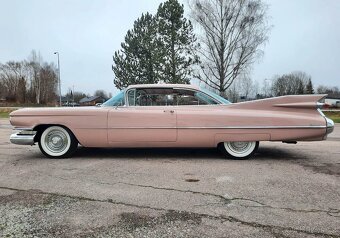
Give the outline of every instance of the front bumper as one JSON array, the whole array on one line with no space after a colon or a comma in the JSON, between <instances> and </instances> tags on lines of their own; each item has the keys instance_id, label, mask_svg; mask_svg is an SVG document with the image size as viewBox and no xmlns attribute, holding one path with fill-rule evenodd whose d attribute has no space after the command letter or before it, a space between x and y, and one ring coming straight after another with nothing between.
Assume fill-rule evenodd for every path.
<instances>
[{"instance_id":1,"label":"front bumper","mask_svg":"<svg viewBox=\"0 0 340 238\"><path fill-rule=\"evenodd\" d=\"M25 145L33 145L35 143L34 140L36 133L35 131L20 131L20 132L12 134L11 134L10 138L10 142L14 144Z\"/></svg>"}]
</instances>

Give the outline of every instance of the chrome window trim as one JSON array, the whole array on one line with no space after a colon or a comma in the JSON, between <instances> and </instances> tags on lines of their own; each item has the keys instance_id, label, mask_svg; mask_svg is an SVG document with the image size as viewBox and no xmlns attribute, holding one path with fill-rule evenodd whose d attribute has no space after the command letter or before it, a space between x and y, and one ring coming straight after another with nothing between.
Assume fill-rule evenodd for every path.
<instances>
[{"instance_id":1,"label":"chrome window trim","mask_svg":"<svg viewBox=\"0 0 340 238\"><path fill-rule=\"evenodd\" d=\"M206 93L200 90L186 88L184 87L160 87L163 89L171 89L175 90L175 89L192 91L195 92L199 92L205 95L206 95L214 101L218 103L217 104L199 105L170 105L173 106L209 106L224 105L228 105L223 103L222 102ZM128 100L128 92L131 90L138 90L136 89L138 88L131 88L123 92L126 94L124 95L125 101L125 105L128 107L130 107ZM136 106L139 107L156 107L154 106ZM164 106L159 106L162 107L170 107L168 106L162 105ZM149 88L158 88L156 87L146 87ZM145 89L142 87L137 89Z\"/></svg>"}]
</instances>

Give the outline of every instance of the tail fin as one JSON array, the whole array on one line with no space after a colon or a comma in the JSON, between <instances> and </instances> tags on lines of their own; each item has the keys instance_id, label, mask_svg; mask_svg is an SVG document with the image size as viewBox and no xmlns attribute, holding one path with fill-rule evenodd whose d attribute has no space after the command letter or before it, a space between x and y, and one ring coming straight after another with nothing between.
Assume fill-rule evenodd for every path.
<instances>
[{"instance_id":1,"label":"tail fin","mask_svg":"<svg viewBox=\"0 0 340 238\"><path fill-rule=\"evenodd\" d=\"M241 109L267 109L271 108L275 110L274 108L279 109L280 107L282 111L283 108L306 109L316 109L322 107L323 103L318 102L327 96L327 94L318 94L314 95L292 95L270 98L251 101L232 104L231 107Z\"/></svg>"}]
</instances>

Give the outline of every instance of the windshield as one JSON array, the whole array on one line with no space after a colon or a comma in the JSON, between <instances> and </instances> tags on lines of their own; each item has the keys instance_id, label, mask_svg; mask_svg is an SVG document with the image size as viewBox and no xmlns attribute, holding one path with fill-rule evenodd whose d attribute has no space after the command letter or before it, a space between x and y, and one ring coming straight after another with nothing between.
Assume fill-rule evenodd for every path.
<instances>
[{"instance_id":1,"label":"windshield","mask_svg":"<svg viewBox=\"0 0 340 238\"><path fill-rule=\"evenodd\" d=\"M105 107L112 106L120 106L124 105L124 91L119 92L116 96L115 96L110 99L101 105L101 106Z\"/></svg>"},{"instance_id":2,"label":"windshield","mask_svg":"<svg viewBox=\"0 0 340 238\"><path fill-rule=\"evenodd\" d=\"M210 91L203 88L200 88L201 91L205 93L219 101L223 104L231 104L231 102L230 102L226 99Z\"/></svg>"}]
</instances>

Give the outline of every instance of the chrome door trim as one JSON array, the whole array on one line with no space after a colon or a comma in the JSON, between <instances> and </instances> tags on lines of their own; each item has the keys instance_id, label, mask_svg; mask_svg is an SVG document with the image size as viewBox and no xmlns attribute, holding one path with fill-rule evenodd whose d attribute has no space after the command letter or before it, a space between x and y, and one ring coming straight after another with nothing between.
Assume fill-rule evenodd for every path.
<instances>
[{"instance_id":1,"label":"chrome door trim","mask_svg":"<svg viewBox=\"0 0 340 238\"><path fill-rule=\"evenodd\" d=\"M107 129L322 129L327 127L328 126L320 125L312 125L310 126L233 126L217 127L211 126L213 127L193 127L187 126L189 127L111 127Z\"/></svg>"}]
</instances>

